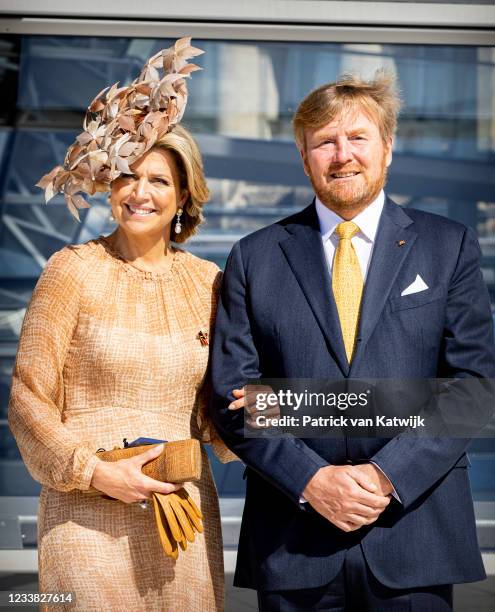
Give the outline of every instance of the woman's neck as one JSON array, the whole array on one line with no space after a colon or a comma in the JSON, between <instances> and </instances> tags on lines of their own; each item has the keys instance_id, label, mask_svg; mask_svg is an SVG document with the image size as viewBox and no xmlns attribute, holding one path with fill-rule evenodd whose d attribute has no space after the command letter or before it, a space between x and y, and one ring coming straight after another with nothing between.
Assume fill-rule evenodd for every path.
<instances>
[{"instance_id":1,"label":"woman's neck","mask_svg":"<svg viewBox=\"0 0 495 612\"><path fill-rule=\"evenodd\" d=\"M112 245L124 259L137 268L148 271L166 271L170 266L170 259L169 240L162 235L156 236L147 236L137 239L133 236L127 235L120 227L115 232L108 237Z\"/></svg>"}]
</instances>

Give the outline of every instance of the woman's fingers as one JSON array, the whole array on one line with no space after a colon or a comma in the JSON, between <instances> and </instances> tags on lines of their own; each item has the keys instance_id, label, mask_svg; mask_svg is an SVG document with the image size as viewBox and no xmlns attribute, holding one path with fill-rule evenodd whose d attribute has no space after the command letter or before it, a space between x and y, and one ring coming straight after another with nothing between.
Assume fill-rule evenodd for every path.
<instances>
[{"instance_id":1,"label":"woman's fingers","mask_svg":"<svg viewBox=\"0 0 495 612\"><path fill-rule=\"evenodd\" d=\"M164 445L160 444L136 456L110 463L100 461L95 468L92 480L92 486L112 498L121 500L125 503L133 503L149 498L154 491L167 495L180 489L183 485L155 480L142 473L142 466L158 456L163 452Z\"/></svg>"},{"instance_id":2,"label":"woman's fingers","mask_svg":"<svg viewBox=\"0 0 495 612\"><path fill-rule=\"evenodd\" d=\"M237 399L229 405L229 409L237 409L246 405L253 407L256 403L256 399L261 393L265 393L265 391L272 392L271 387L252 385L247 386L240 389L232 389L232 395Z\"/></svg>"},{"instance_id":3,"label":"woman's fingers","mask_svg":"<svg viewBox=\"0 0 495 612\"><path fill-rule=\"evenodd\" d=\"M156 492L167 495L176 491L180 489L184 485L174 483L162 482L151 478L141 473L140 491L148 497L154 492Z\"/></svg>"},{"instance_id":4,"label":"woman's fingers","mask_svg":"<svg viewBox=\"0 0 495 612\"><path fill-rule=\"evenodd\" d=\"M228 408L231 410L238 410L244 407L249 414L257 414L262 412L266 416L276 417L280 416L280 409L278 405L272 406L273 405L268 406L264 405L263 409L259 408L258 401L260 394L265 395L273 392L272 387L251 385L250 386L232 390L232 394L236 399L229 404Z\"/></svg>"},{"instance_id":5,"label":"woman's fingers","mask_svg":"<svg viewBox=\"0 0 495 612\"><path fill-rule=\"evenodd\" d=\"M126 460L132 461L141 467L145 464L161 455L164 449L164 444L160 444L155 446L144 452L139 454L132 458L123 460L124 461L128 461Z\"/></svg>"},{"instance_id":6,"label":"woman's fingers","mask_svg":"<svg viewBox=\"0 0 495 612\"><path fill-rule=\"evenodd\" d=\"M229 404L228 409L231 410L237 410L244 407L244 406L244 405L245 388L240 389L235 389L232 391L232 395L236 398L234 401Z\"/></svg>"}]
</instances>

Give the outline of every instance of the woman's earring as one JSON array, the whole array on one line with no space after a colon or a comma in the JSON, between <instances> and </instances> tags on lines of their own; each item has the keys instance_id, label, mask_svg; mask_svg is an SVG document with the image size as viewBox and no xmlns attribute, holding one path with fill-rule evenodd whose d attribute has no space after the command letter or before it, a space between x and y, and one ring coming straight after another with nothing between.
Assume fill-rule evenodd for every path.
<instances>
[{"instance_id":1,"label":"woman's earring","mask_svg":"<svg viewBox=\"0 0 495 612\"><path fill-rule=\"evenodd\" d=\"M175 232L176 234L180 234L182 230L182 226L180 222L180 219L183 213L182 207L177 210L176 217Z\"/></svg>"}]
</instances>

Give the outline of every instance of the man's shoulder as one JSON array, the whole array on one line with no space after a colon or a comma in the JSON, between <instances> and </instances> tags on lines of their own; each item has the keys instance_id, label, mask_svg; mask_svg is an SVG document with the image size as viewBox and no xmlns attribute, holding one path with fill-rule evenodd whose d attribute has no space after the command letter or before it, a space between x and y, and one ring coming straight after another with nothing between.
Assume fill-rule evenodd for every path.
<instances>
[{"instance_id":1,"label":"man's shoulder","mask_svg":"<svg viewBox=\"0 0 495 612\"><path fill-rule=\"evenodd\" d=\"M467 226L460 222L444 216L418 209L410 208L405 208L405 212L415 224L417 230L428 229L431 231L444 231L459 234L464 234L467 228Z\"/></svg>"},{"instance_id":2,"label":"man's shoulder","mask_svg":"<svg viewBox=\"0 0 495 612\"><path fill-rule=\"evenodd\" d=\"M238 244L243 249L249 250L252 248L258 248L272 244L276 244L282 239L289 237L290 233L286 230L291 226L298 225L305 223L311 214L312 203L304 209L253 232L241 238Z\"/></svg>"},{"instance_id":3,"label":"man's shoulder","mask_svg":"<svg viewBox=\"0 0 495 612\"><path fill-rule=\"evenodd\" d=\"M290 236L295 226L311 224L315 215L314 204L311 204L306 208L243 237L236 245L243 253L248 253L253 251L264 252ZM414 223L414 230L425 237L429 235L436 240L440 237L444 239L452 239L461 240L469 229L465 224L441 215L414 208L401 207L388 198L389 205L397 206Z\"/></svg>"}]
</instances>

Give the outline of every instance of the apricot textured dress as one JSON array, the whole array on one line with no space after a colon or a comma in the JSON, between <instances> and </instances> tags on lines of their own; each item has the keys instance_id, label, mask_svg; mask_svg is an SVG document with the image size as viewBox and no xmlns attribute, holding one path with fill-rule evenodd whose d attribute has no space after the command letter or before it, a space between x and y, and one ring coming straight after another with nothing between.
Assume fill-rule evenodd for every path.
<instances>
[{"instance_id":1,"label":"apricot textured dress","mask_svg":"<svg viewBox=\"0 0 495 612\"><path fill-rule=\"evenodd\" d=\"M197 334L210 331L221 272L215 265L176 248L170 271L162 274L141 271L121 259L104 237L82 245L66 247L51 257L35 289L23 325L15 367L8 419L24 460L32 476L43 484L40 498L38 547L41 592L75 592L76 605L48 608L93 611L127 610L180 612L222 610L224 593L223 551L217 495L206 454L203 448L203 472L200 482L184 485L204 514L204 531L175 562L162 553L152 509L91 496L83 492L89 488L98 448L110 449L142 436L173 441L193 437L209 442L210 432L205 414L208 347L202 344ZM224 461L234 457L214 438L214 448Z\"/></svg>"}]
</instances>

